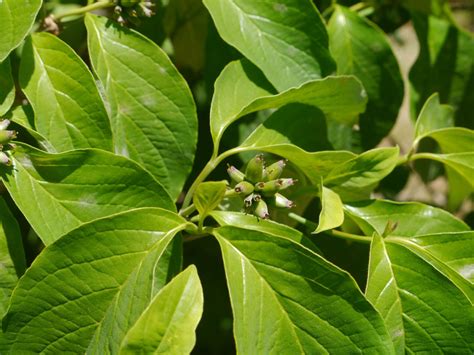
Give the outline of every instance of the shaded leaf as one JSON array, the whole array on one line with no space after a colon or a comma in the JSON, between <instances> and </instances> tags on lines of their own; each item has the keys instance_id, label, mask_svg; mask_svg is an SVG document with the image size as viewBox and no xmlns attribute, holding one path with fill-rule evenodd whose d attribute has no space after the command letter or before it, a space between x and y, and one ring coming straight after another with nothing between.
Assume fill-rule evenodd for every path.
<instances>
[{"instance_id":1,"label":"shaded leaf","mask_svg":"<svg viewBox=\"0 0 474 355\"><path fill-rule=\"evenodd\" d=\"M149 353L164 353L189 354L195 345L195 331L203 311L203 290L195 266L190 266L179 274L156 295L148 307L129 331L122 344L120 354Z\"/></svg>"},{"instance_id":2,"label":"shaded leaf","mask_svg":"<svg viewBox=\"0 0 474 355\"><path fill-rule=\"evenodd\" d=\"M2 168L2 179L15 202L45 244L50 244L64 234L84 223L97 218L140 207L161 207L174 210L174 205L164 188L136 163L123 157L99 150L79 150L58 154L49 154L24 145L19 145L14 156L14 168Z\"/></svg>"},{"instance_id":3,"label":"shaded leaf","mask_svg":"<svg viewBox=\"0 0 474 355\"><path fill-rule=\"evenodd\" d=\"M404 86L397 60L384 33L374 24L356 13L342 6L337 6L329 22L328 28L331 52L337 63L338 74L353 74L361 81L367 92L368 98L367 109L360 117L359 123L362 145L366 148L372 148L390 132L397 118L404 94Z\"/></svg>"},{"instance_id":4,"label":"shaded leaf","mask_svg":"<svg viewBox=\"0 0 474 355\"><path fill-rule=\"evenodd\" d=\"M230 44L235 47L262 70L270 82L280 91L301 85L305 82L327 76L335 70L335 64L330 55L328 47L328 38L323 21L316 8L310 1L284 0L277 2L258 2L251 0L203 0L211 15L221 37Z\"/></svg>"},{"instance_id":5,"label":"shaded leaf","mask_svg":"<svg viewBox=\"0 0 474 355\"><path fill-rule=\"evenodd\" d=\"M153 274L157 272L165 275L171 271L167 263L160 264L162 255L169 246L175 234L186 227L186 221L172 212L155 208L153 209L139 209L97 220L75 229L45 249L39 256L20 281L12 296L12 302L9 311L3 321L5 336L13 341L9 349L10 353L28 352L37 353L49 351L59 353L69 352L84 353L89 346L101 349L101 345L94 336L94 332L100 332L102 327L107 327L107 316L110 311L114 313L113 324L120 329L118 333L110 331L107 346L97 353L116 350L124 338L120 337L127 331L149 304L154 296L164 283L153 284L157 281Z\"/></svg>"},{"instance_id":6,"label":"shaded leaf","mask_svg":"<svg viewBox=\"0 0 474 355\"><path fill-rule=\"evenodd\" d=\"M10 58L0 62L0 116L4 115L8 112L12 105L14 101L15 97L15 88L11 70ZM2 6L0 3L0 7Z\"/></svg>"},{"instance_id":7,"label":"shaded leaf","mask_svg":"<svg viewBox=\"0 0 474 355\"><path fill-rule=\"evenodd\" d=\"M361 293L353 280L348 274L329 263L313 252L287 239L266 234L261 232L245 230L233 227L221 227L214 232L221 246L234 315L234 331L238 353L280 353L363 352L368 349L385 353L394 353L391 342L381 318Z\"/></svg>"},{"instance_id":8,"label":"shaded leaf","mask_svg":"<svg viewBox=\"0 0 474 355\"><path fill-rule=\"evenodd\" d=\"M14 49L21 43L33 26L36 16L42 4L42 0L4 0L0 2L0 17L2 24L0 27L0 62L3 62L10 52Z\"/></svg>"},{"instance_id":9,"label":"shaded leaf","mask_svg":"<svg viewBox=\"0 0 474 355\"><path fill-rule=\"evenodd\" d=\"M109 112L114 136L115 152L135 160L151 173L169 191L172 198L177 198L191 169L197 140L197 125L196 110L191 93L186 83L164 52L155 44L145 37L134 31L110 22L106 19L87 14L86 19L88 34L89 52L94 69L104 87L105 95L109 103Z\"/></svg>"}]
</instances>

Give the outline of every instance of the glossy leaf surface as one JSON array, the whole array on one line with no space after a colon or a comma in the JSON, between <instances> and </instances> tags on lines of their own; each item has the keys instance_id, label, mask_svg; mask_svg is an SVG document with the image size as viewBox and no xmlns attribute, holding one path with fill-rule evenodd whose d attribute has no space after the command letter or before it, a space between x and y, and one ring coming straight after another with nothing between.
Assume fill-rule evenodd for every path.
<instances>
[{"instance_id":1,"label":"glossy leaf surface","mask_svg":"<svg viewBox=\"0 0 474 355\"><path fill-rule=\"evenodd\" d=\"M386 35L374 24L356 13L342 6L337 6L329 22L328 28L331 52L337 63L337 73L346 75L353 74L361 81L367 91L368 99L367 109L360 117L359 125L362 145L367 148L373 147L390 132L398 116L398 112L402 103L404 92L403 82L397 60L392 51Z\"/></svg>"},{"instance_id":2,"label":"glossy leaf surface","mask_svg":"<svg viewBox=\"0 0 474 355\"><path fill-rule=\"evenodd\" d=\"M9 60L8 58L2 62L0 60L0 117L6 114L12 105L15 98L15 88L11 70L10 58Z\"/></svg>"},{"instance_id":3,"label":"glossy leaf surface","mask_svg":"<svg viewBox=\"0 0 474 355\"><path fill-rule=\"evenodd\" d=\"M142 353L153 354L164 353L189 354L195 345L195 331L203 310L203 295L202 288L195 266L190 266L159 291L148 307L128 333L122 344L120 354L133 354Z\"/></svg>"},{"instance_id":4,"label":"glossy leaf surface","mask_svg":"<svg viewBox=\"0 0 474 355\"><path fill-rule=\"evenodd\" d=\"M13 341L9 351L13 353L24 352L40 353L49 351L59 353L69 352L84 353L89 346L96 347L101 345L93 336L105 326L108 312L114 312L113 324L120 329L119 334L110 331L107 340L109 345L101 351L91 351L97 353L111 351L124 340L119 335L129 328L146 308L157 290L163 285L155 284L154 272L168 274L169 263L160 264L160 259L178 231L185 227L186 222L174 213L160 209L138 209L111 217L97 220L72 231L44 250L21 280L13 295L9 312L3 322L6 337ZM123 303L119 299L127 301Z\"/></svg>"},{"instance_id":5,"label":"glossy leaf surface","mask_svg":"<svg viewBox=\"0 0 474 355\"><path fill-rule=\"evenodd\" d=\"M234 332L236 339L237 352L244 353L254 352L263 353L304 353L339 352L344 353L369 349L386 353L393 353L393 348L381 318L363 296L350 276L307 249L289 240L259 232L230 227L220 227L215 233L222 250L234 316Z\"/></svg>"},{"instance_id":6,"label":"glossy leaf surface","mask_svg":"<svg viewBox=\"0 0 474 355\"><path fill-rule=\"evenodd\" d=\"M154 176L169 191L172 198L177 198L191 169L197 140L197 122L195 105L190 91L186 83L164 52L154 43L136 32L112 23L108 23L107 19L89 15L86 19L90 57L95 71L103 85L105 94L109 103L109 112L114 136L115 152L138 162Z\"/></svg>"},{"instance_id":7,"label":"glossy leaf surface","mask_svg":"<svg viewBox=\"0 0 474 355\"><path fill-rule=\"evenodd\" d=\"M26 36L32 27L34 23L37 14L42 4L42 0L4 0L0 2L0 17L2 24L0 27L0 62L3 62L10 52L17 47Z\"/></svg>"},{"instance_id":8,"label":"glossy leaf surface","mask_svg":"<svg viewBox=\"0 0 474 355\"><path fill-rule=\"evenodd\" d=\"M58 154L50 154L22 145L16 151L13 168L2 168L2 178L13 199L46 245L50 244L62 235L83 223L102 217L140 207L161 207L172 210L175 208L169 196L162 186L137 164L125 158L101 150L79 150Z\"/></svg>"},{"instance_id":9,"label":"glossy leaf surface","mask_svg":"<svg viewBox=\"0 0 474 355\"><path fill-rule=\"evenodd\" d=\"M107 114L92 75L80 58L71 48L55 36L47 33L33 34L26 43L22 58L20 74L20 84L30 103L35 113L35 127L52 145L59 152L81 148L97 148L112 151L112 135Z\"/></svg>"},{"instance_id":10,"label":"glossy leaf surface","mask_svg":"<svg viewBox=\"0 0 474 355\"><path fill-rule=\"evenodd\" d=\"M204 0L204 4L208 9L222 38L230 44L235 47L262 70L270 82L280 91L299 86L305 82L327 76L335 70L335 65L330 55L328 47L328 37L324 23L315 6L309 0L283 0L276 2L245 0Z\"/></svg>"}]
</instances>

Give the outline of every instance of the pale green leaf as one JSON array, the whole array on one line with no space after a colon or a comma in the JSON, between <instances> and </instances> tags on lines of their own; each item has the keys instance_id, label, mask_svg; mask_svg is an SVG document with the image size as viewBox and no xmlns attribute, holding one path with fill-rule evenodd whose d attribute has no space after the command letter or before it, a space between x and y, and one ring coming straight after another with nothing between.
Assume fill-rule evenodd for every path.
<instances>
[{"instance_id":1,"label":"pale green leaf","mask_svg":"<svg viewBox=\"0 0 474 355\"><path fill-rule=\"evenodd\" d=\"M306 248L287 239L259 232L232 227L222 227L214 231L221 247L234 316L234 330L237 352L242 354L255 353L279 353L284 354L307 353L350 353L370 351L388 354L393 353L392 343L381 318L361 293L354 281L347 273L337 268Z\"/></svg>"},{"instance_id":2,"label":"pale green leaf","mask_svg":"<svg viewBox=\"0 0 474 355\"><path fill-rule=\"evenodd\" d=\"M271 93L255 69L246 69L249 65L238 61L230 64L223 70L216 83L216 92L211 107L211 134L217 146L225 129L239 118L250 113L265 109L276 108L292 103L301 103L317 107L324 113L327 119L348 124L354 123L357 119L359 114L364 111L367 98L364 88L354 76L341 76L307 81L299 87L292 88L275 95ZM220 92L221 86L225 90Z\"/></svg>"},{"instance_id":3,"label":"pale green leaf","mask_svg":"<svg viewBox=\"0 0 474 355\"><path fill-rule=\"evenodd\" d=\"M280 91L286 90L300 85L307 81L317 79L331 74L335 69L335 65L330 55L328 47L328 38L324 23L315 6L308 0L293 0L265 1L243 0L203 0L211 15L221 37L230 44L235 47L262 70L271 83Z\"/></svg>"},{"instance_id":4,"label":"pale green leaf","mask_svg":"<svg viewBox=\"0 0 474 355\"><path fill-rule=\"evenodd\" d=\"M403 323L401 301L399 296L396 281L391 266L390 260L385 247L383 239L378 233L374 233L371 245L368 276L365 294L367 298L379 312L383 318L392 340L397 354L404 354L404 339L405 337Z\"/></svg>"},{"instance_id":5,"label":"pale green leaf","mask_svg":"<svg viewBox=\"0 0 474 355\"><path fill-rule=\"evenodd\" d=\"M177 198L192 167L197 138L197 121L196 110L192 95L185 81L163 51L153 42L136 32L111 22L104 18L88 14L86 20L90 56L93 67L104 88L104 93L109 104L108 108L114 137L115 152L138 162L154 176L169 192L173 199Z\"/></svg>"},{"instance_id":6,"label":"pale green leaf","mask_svg":"<svg viewBox=\"0 0 474 355\"><path fill-rule=\"evenodd\" d=\"M93 221L72 231L45 249L21 279L13 294L9 311L3 321L4 334L11 342L9 353L85 353L90 345L92 353L116 353L125 333L135 322L164 284L156 285L155 272L164 274L176 272L167 263L161 263L161 257L168 248L172 248L173 237L188 223L173 212L155 208L135 210ZM93 334L110 325L105 322L111 311L114 316L111 323L119 330L109 332L106 344L100 344Z\"/></svg>"},{"instance_id":7,"label":"pale green leaf","mask_svg":"<svg viewBox=\"0 0 474 355\"><path fill-rule=\"evenodd\" d=\"M367 92L368 97L367 110L360 116L359 125L362 145L367 148L374 147L390 132L397 118L404 94L404 86L397 60L390 46L387 36L372 22L345 7L337 6L328 24L331 52L337 63L337 73L346 75L353 74L361 81Z\"/></svg>"},{"instance_id":8,"label":"pale green leaf","mask_svg":"<svg viewBox=\"0 0 474 355\"><path fill-rule=\"evenodd\" d=\"M338 194L322 185L321 184L320 189L321 211L319 217L319 221L317 229L312 233L319 233L331 229L338 227L343 224L344 218L344 213L343 204Z\"/></svg>"},{"instance_id":9,"label":"pale green leaf","mask_svg":"<svg viewBox=\"0 0 474 355\"><path fill-rule=\"evenodd\" d=\"M2 197L0 197L0 318L4 314L7 309L11 294L17 283L18 279L25 271L26 267L26 263L21 234L18 223Z\"/></svg>"},{"instance_id":10,"label":"pale green leaf","mask_svg":"<svg viewBox=\"0 0 474 355\"><path fill-rule=\"evenodd\" d=\"M123 157L99 150L79 150L58 154L49 154L24 145L19 145L15 153L13 168L5 167L0 170L2 178L13 199L42 240L48 246L62 235L82 224L97 218L140 207L161 207L174 210L174 205L164 188L136 163Z\"/></svg>"},{"instance_id":11,"label":"pale green leaf","mask_svg":"<svg viewBox=\"0 0 474 355\"><path fill-rule=\"evenodd\" d=\"M474 131L469 129L457 127L447 128L434 131L430 132L429 137L433 138L439 144L441 149L443 153L453 153L474 152Z\"/></svg>"},{"instance_id":12,"label":"pale green leaf","mask_svg":"<svg viewBox=\"0 0 474 355\"><path fill-rule=\"evenodd\" d=\"M13 79L11 69L10 59L8 57L5 61L0 61L0 116L4 115L8 112L12 105L14 101L15 97L15 88ZM0 3L0 8L2 6Z\"/></svg>"},{"instance_id":13,"label":"pale green leaf","mask_svg":"<svg viewBox=\"0 0 474 355\"><path fill-rule=\"evenodd\" d=\"M429 97L421 110L416 122L415 129L415 138L414 145L423 138L430 135L433 131L454 126L454 111L452 107L448 105L440 105L439 96L437 93Z\"/></svg>"},{"instance_id":14,"label":"pale green leaf","mask_svg":"<svg viewBox=\"0 0 474 355\"><path fill-rule=\"evenodd\" d=\"M213 210L217 207L223 198L227 188L227 184L226 181L220 181L218 182L204 182L199 185L196 190L194 194L193 199L194 204L200 215L202 220Z\"/></svg>"},{"instance_id":15,"label":"pale green leaf","mask_svg":"<svg viewBox=\"0 0 474 355\"><path fill-rule=\"evenodd\" d=\"M195 331L203 311L203 293L201 284L195 266L190 266L178 275L155 296L148 307L129 331L122 344L120 354L189 354L193 348L196 340Z\"/></svg>"},{"instance_id":16,"label":"pale green leaf","mask_svg":"<svg viewBox=\"0 0 474 355\"><path fill-rule=\"evenodd\" d=\"M0 62L3 62L10 52L14 49L21 43L33 26L36 16L42 4L42 0L2 0L0 3L0 17L1 21L0 32Z\"/></svg>"},{"instance_id":17,"label":"pale green leaf","mask_svg":"<svg viewBox=\"0 0 474 355\"><path fill-rule=\"evenodd\" d=\"M112 135L107 114L92 75L80 58L71 48L57 37L47 33L39 33L31 36L26 43L23 53L20 70L20 84L30 103L35 113L35 126L38 132L46 138L58 152L81 148L97 148L112 151Z\"/></svg>"}]
</instances>

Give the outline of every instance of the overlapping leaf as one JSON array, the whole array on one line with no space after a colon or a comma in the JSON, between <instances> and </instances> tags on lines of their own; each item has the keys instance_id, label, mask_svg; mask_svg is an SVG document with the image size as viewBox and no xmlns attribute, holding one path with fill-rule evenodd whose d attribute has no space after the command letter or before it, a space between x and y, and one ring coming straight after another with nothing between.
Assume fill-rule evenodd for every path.
<instances>
[{"instance_id":1,"label":"overlapping leaf","mask_svg":"<svg viewBox=\"0 0 474 355\"><path fill-rule=\"evenodd\" d=\"M112 137L109 120L106 111L91 73L76 53L68 46L55 36L45 33L33 34L27 42L23 53L20 72L20 83L23 90L30 102L35 113L35 127L52 145L58 152L81 148L97 148L112 151Z\"/></svg>"},{"instance_id":2,"label":"overlapping leaf","mask_svg":"<svg viewBox=\"0 0 474 355\"><path fill-rule=\"evenodd\" d=\"M91 222L72 231L44 250L22 278L13 294L9 311L3 321L5 336L10 343L9 353L71 352L83 354L87 350L92 353L117 352L126 333L150 304L155 296L173 274L178 273L181 255L175 249L181 242L177 239L173 243L173 236L186 226L186 221L172 212L154 208L135 210Z\"/></svg>"},{"instance_id":3,"label":"overlapping leaf","mask_svg":"<svg viewBox=\"0 0 474 355\"><path fill-rule=\"evenodd\" d=\"M1 21L0 32L0 63L4 61L11 51L17 47L26 36L32 27L34 23L37 14L42 4L42 0L2 0L0 3L0 17Z\"/></svg>"},{"instance_id":4,"label":"overlapping leaf","mask_svg":"<svg viewBox=\"0 0 474 355\"><path fill-rule=\"evenodd\" d=\"M287 239L260 232L231 227L220 227L215 233L222 250L234 316L234 329L237 351L241 353L280 353L363 352L369 349L376 352L393 353L393 347L382 320L379 315L362 295L351 277L309 250Z\"/></svg>"},{"instance_id":5,"label":"overlapping leaf","mask_svg":"<svg viewBox=\"0 0 474 355\"><path fill-rule=\"evenodd\" d=\"M339 227L343 223L344 219L344 214L343 205L339 195L330 189L326 187L321 184L320 189L321 211L319 217L318 228L312 233L319 233L331 229Z\"/></svg>"},{"instance_id":6,"label":"overlapping leaf","mask_svg":"<svg viewBox=\"0 0 474 355\"><path fill-rule=\"evenodd\" d=\"M3 167L1 171L3 181L17 205L46 245L53 242L62 235L85 222L98 218L139 207L161 207L172 210L175 208L169 196L162 186L148 173L135 163L125 158L100 150L79 150L58 154L49 154L21 144L16 151L13 168Z\"/></svg>"},{"instance_id":7,"label":"overlapping leaf","mask_svg":"<svg viewBox=\"0 0 474 355\"><path fill-rule=\"evenodd\" d=\"M2 62L0 60L0 116L5 115L13 104L15 96L15 88L13 79L11 71L11 66L10 61L8 58Z\"/></svg>"},{"instance_id":8,"label":"overlapping leaf","mask_svg":"<svg viewBox=\"0 0 474 355\"><path fill-rule=\"evenodd\" d=\"M191 169L197 140L197 124L196 111L191 93L186 83L164 52L155 44L135 31L108 22L107 19L87 14L86 21L90 57L95 71L103 85L105 95L109 104L109 109L116 153L126 156L138 162L160 181L170 193L173 199L177 198Z\"/></svg>"}]
</instances>

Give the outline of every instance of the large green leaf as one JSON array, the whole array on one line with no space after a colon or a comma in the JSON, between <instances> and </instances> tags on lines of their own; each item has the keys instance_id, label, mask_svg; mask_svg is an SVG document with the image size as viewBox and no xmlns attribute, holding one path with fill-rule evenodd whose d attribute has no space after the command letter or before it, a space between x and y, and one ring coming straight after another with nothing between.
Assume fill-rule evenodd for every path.
<instances>
[{"instance_id":1,"label":"large green leaf","mask_svg":"<svg viewBox=\"0 0 474 355\"><path fill-rule=\"evenodd\" d=\"M360 117L359 123L361 136L361 142L364 147L371 148L380 142L391 130L397 118L404 94L404 86L397 60L384 33L375 24L344 7L337 6L329 22L328 28L331 52L337 63L337 74L353 74L361 81L367 91L368 99L367 110Z\"/></svg>"},{"instance_id":2,"label":"large green leaf","mask_svg":"<svg viewBox=\"0 0 474 355\"><path fill-rule=\"evenodd\" d=\"M412 116L416 117L426 101L434 92L438 92L441 103L449 104L455 108L455 117L456 125L470 128L474 128L474 122L471 118L474 107L474 73L473 69L474 63L474 36L447 21L431 16L417 14L413 16L414 25L420 44L419 56L410 73L410 78L412 90L411 94Z\"/></svg>"},{"instance_id":3,"label":"large green leaf","mask_svg":"<svg viewBox=\"0 0 474 355\"><path fill-rule=\"evenodd\" d=\"M187 222L172 212L154 208L138 209L91 222L72 231L45 249L21 279L13 294L9 310L3 321L5 336L11 343L9 353L84 353L88 348L91 353L116 353L126 333L146 309L157 293L177 270L175 258L179 259L180 255L169 255L174 246L173 237L186 226ZM168 262L162 262L162 256L168 253Z\"/></svg>"},{"instance_id":4,"label":"large green leaf","mask_svg":"<svg viewBox=\"0 0 474 355\"><path fill-rule=\"evenodd\" d=\"M15 97L15 87L12 75L11 68L10 60L8 58L2 62L0 60L0 116L4 115L8 112L14 101Z\"/></svg>"},{"instance_id":5,"label":"large green leaf","mask_svg":"<svg viewBox=\"0 0 474 355\"><path fill-rule=\"evenodd\" d=\"M367 151L352 159L345 162L334 168L324 180L325 186L330 187L341 196L342 200L358 200L367 196L375 186L379 182L393 170L398 162L399 152L398 146L391 148L379 148Z\"/></svg>"},{"instance_id":6,"label":"large green leaf","mask_svg":"<svg viewBox=\"0 0 474 355\"><path fill-rule=\"evenodd\" d=\"M11 293L16 285L19 277L25 272L26 264L25 255L19 226L14 216L13 216L4 200L0 196L0 318L4 314L7 308Z\"/></svg>"},{"instance_id":7,"label":"large green leaf","mask_svg":"<svg viewBox=\"0 0 474 355\"><path fill-rule=\"evenodd\" d=\"M148 307L128 333L122 344L120 354L135 354L139 353L154 354L162 353L173 354L189 354L195 345L195 331L203 311L203 295L202 288L195 266L190 266L177 276L157 294Z\"/></svg>"},{"instance_id":8,"label":"large green leaf","mask_svg":"<svg viewBox=\"0 0 474 355\"><path fill-rule=\"evenodd\" d=\"M345 205L345 210L347 215L358 224L361 229L366 235L370 236L375 232L382 235L388 222L397 223L397 227L393 233L398 236L402 236L411 237L424 234L439 233L460 232L469 230L469 227L449 213L441 209L418 203L402 203L383 200L372 200L368 201L355 202Z\"/></svg>"},{"instance_id":9,"label":"large green leaf","mask_svg":"<svg viewBox=\"0 0 474 355\"><path fill-rule=\"evenodd\" d=\"M3 62L10 52L17 47L26 36L32 27L34 23L37 14L42 4L42 0L2 0L0 3L0 17L1 21L0 32L0 62Z\"/></svg>"},{"instance_id":10,"label":"large green leaf","mask_svg":"<svg viewBox=\"0 0 474 355\"><path fill-rule=\"evenodd\" d=\"M315 6L308 0L282 0L278 2L268 1L240 0L203 0L210 13L222 38L236 48L261 69L272 84L280 91L286 90L300 85L307 81L316 79L329 75L336 69L328 49L328 37L324 23Z\"/></svg>"},{"instance_id":11,"label":"large green leaf","mask_svg":"<svg viewBox=\"0 0 474 355\"><path fill-rule=\"evenodd\" d=\"M406 351L410 353L444 353L471 354L474 348L474 337L471 330L474 325L474 310L471 304L462 292L434 265L408 248L399 244L387 241L385 246L382 238L376 235L371 250L371 258L379 260L379 272L370 271L368 283L369 298L377 298L377 309L384 315L386 322L393 325L394 335L399 335L399 347L404 336ZM403 329L400 329L399 318L403 316Z\"/></svg>"},{"instance_id":12,"label":"large green leaf","mask_svg":"<svg viewBox=\"0 0 474 355\"><path fill-rule=\"evenodd\" d=\"M116 152L137 161L158 179L168 190L173 199L177 198L191 169L197 140L197 122L195 105L190 91L186 83L164 52L150 40L134 31L110 22L105 18L87 15L86 20L90 57L96 73L102 83L108 101Z\"/></svg>"},{"instance_id":13,"label":"large green leaf","mask_svg":"<svg viewBox=\"0 0 474 355\"><path fill-rule=\"evenodd\" d=\"M378 233L374 233L373 239L371 244L369 265L368 276L365 294L367 298L379 312L383 318L393 342L397 354L404 354L405 340L401 303L396 283L388 255L386 251L383 239Z\"/></svg>"},{"instance_id":14,"label":"large green leaf","mask_svg":"<svg viewBox=\"0 0 474 355\"><path fill-rule=\"evenodd\" d=\"M211 107L211 134L217 146L223 133L228 126L239 118L247 114L264 109L277 108L292 103L301 103L317 107L324 113L327 119L349 124L355 122L359 114L364 111L367 98L364 88L354 76L344 76L330 77L308 81L298 87L292 88L275 95L271 93L269 89L256 68L246 61L237 61L229 64L223 71L216 82L216 88Z\"/></svg>"},{"instance_id":15,"label":"large green leaf","mask_svg":"<svg viewBox=\"0 0 474 355\"><path fill-rule=\"evenodd\" d=\"M58 152L81 148L97 148L112 151L112 136L108 117L92 75L80 58L69 46L53 35L46 33L39 33L31 36L24 48L20 71L20 84L35 112L35 127L53 146Z\"/></svg>"},{"instance_id":16,"label":"large green leaf","mask_svg":"<svg viewBox=\"0 0 474 355\"><path fill-rule=\"evenodd\" d=\"M166 191L153 177L134 162L111 153L99 150L79 150L58 154L49 154L24 145L19 145L15 154L13 168L4 167L1 171L3 180L12 197L43 242L47 245L53 242L62 235L83 223L97 218L140 207L161 207L174 210L174 205Z\"/></svg>"},{"instance_id":17,"label":"large green leaf","mask_svg":"<svg viewBox=\"0 0 474 355\"><path fill-rule=\"evenodd\" d=\"M287 239L259 232L230 227L221 227L214 232L221 246L234 315L234 331L238 353L339 353L343 354L370 351L389 354L393 352L393 346L382 319L363 296L352 278L345 272L337 268L306 248Z\"/></svg>"}]
</instances>

